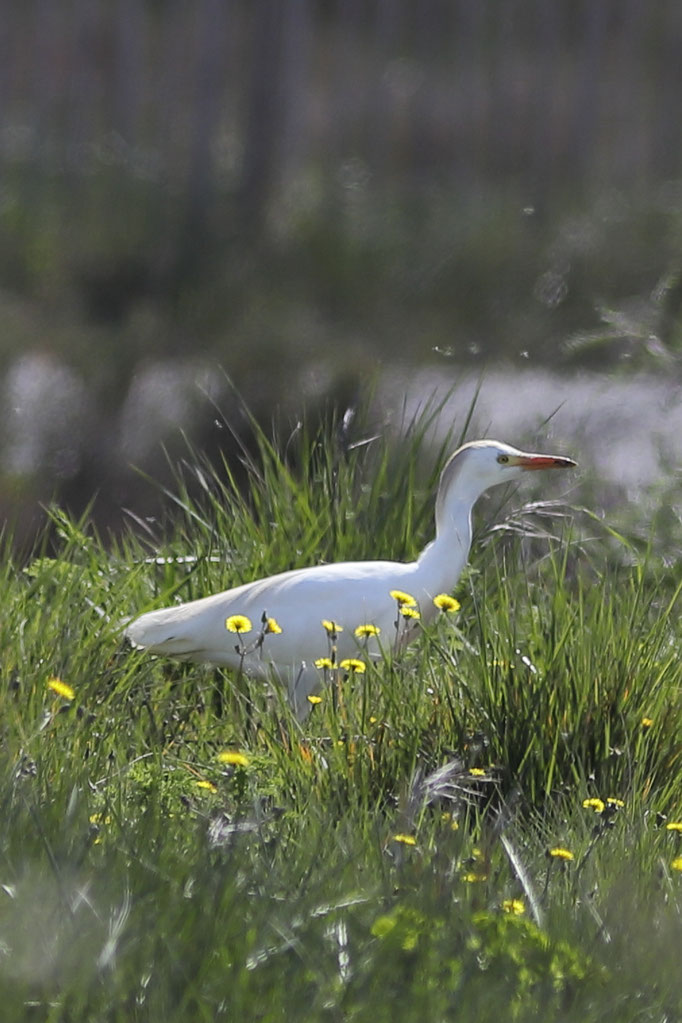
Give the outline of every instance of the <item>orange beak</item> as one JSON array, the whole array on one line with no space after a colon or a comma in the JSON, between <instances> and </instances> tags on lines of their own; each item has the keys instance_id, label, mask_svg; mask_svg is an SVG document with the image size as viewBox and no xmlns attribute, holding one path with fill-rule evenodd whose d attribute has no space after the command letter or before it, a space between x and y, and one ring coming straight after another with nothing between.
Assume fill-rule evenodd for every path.
<instances>
[{"instance_id":1,"label":"orange beak","mask_svg":"<svg viewBox=\"0 0 682 1023\"><path fill-rule=\"evenodd\" d=\"M525 454L510 458L510 462L526 470L540 470L556 468L572 468L578 464L573 460L563 456L558 456L535 454Z\"/></svg>"}]
</instances>

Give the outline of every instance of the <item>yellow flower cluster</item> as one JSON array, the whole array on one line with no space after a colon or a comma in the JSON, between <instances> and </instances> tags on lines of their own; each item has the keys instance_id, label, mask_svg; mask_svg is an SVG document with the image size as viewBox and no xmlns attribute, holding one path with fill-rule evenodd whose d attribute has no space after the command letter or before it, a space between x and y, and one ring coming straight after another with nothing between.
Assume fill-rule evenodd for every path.
<instances>
[{"instance_id":1,"label":"yellow flower cluster","mask_svg":"<svg viewBox=\"0 0 682 1023\"><path fill-rule=\"evenodd\" d=\"M66 700L71 701L75 700L75 692L72 687L60 679L55 677L50 677L47 682L47 688L49 689L59 696Z\"/></svg>"},{"instance_id":2,"label":"yellow flower cluster","mask_svg":"<svg viewBox=\"0 0 682 1023\"><path fill-rule=\"evenodd\" d=\"M208 791L215 794L218 790L215 784L208 780L203 779L195 781L197 787Z\"/></svg>"},{"instance_id":3,"label":"yellow flower cluster","mask_svg":"<svg viewBox=\"0 0 682 1023\"><path fill-rule=\"evenodd\" d=\"M504 912L513 915L523 915L525 912L525 905L523 901L519 899L507 899L502 902L501 907Z\"/></svg>"},{"instance_id":4,"label":"yellow flower cluster","mask_svg":"<svg viewBox=\"0 0 682 1023\"><path fill-rule=\"evenodd\" d=\"M416 607L417 602L413 596L406 592L396 589L391 590L389 595L401 606L412 607Z\"/></svg>"},{"instance_id":5,"label":"yellow flower cluster","mask_svg":"<svg viewBox=\"0 0 682 1023\"><path fill-rule=\"evenodd\" d=\"M375 625L368 623L357 626L354 631L355 636L359 638L364 638L379 635L381 629Z\"/></svg>"},{"instance_id":6,"label":"yellow flower cluster","mask_svg":"<svg viewBox=\"0 0 682 1023\"><path fill-rule=\"evenodd\" d=\"M225 626L228 631L238 634L244 634L252 631L252 622L247 616L238 614L227 617Z\"/></svg>"},{"instance_id":7,"label":"yellow flower cluster","mask_svg":"<svg viewBox=\"0 0 682 1023\"><path fill-rule=\"evenodd\" d=\"M251 620L248 616L241 614L235 614L228 617L225 621L225 626L228 631L240 635L250 633L253 629L253 624ZM267 634L282 634L282 629L280 625L274 617L269 617L264 613L261 620L262 624L261 631L258 642L262 643L263 637Z\"/></svg>"},{"instance_id":8,"label":"yellow flower cluster","mask_svg":"<svg viewBox=\"0 0 682 1023\"><path fill-rule=\"evenodd\" d=\"M625 802L621 799L617 797L608 797L604 800L598 797L591 797L583 800L582 805L584 808L591 809L597 814L601 814L608 808L612 813L617 810L621 809L625 806Z\"/></svg>"},{"instance_id":9,"label":"yellow flower cluster","mask_svg":"<svg viewBox=\"0 0 682 1023\"><path fill-rule=\"evenodd\" d=\"M557 859L564 861L570 861L574 860L574 854L568 849L561 847L555 847L548 850L548 856Z\"/></svg>"},{"instance_id":10,"label":"yellow flower cluster","mask_svg":"<svg viewBox=\"0 0 682 1023\"><path fill-rule=\"evenodd\" d=\"M411 846L416 846L416 839L413 835L400 833L393 836L392 839L395 842Z\"/></svg>"},{"instance_id":11,"label":"yellow flower cluster","mask_svg":"<svg viewBox=\"0 0 682 1023\"><path fill-rule=\"evenodd\" d=\"M339 663L342 670L352 673L363 674L366 670L366 666L363 661L355 658L346 658Z\"/></svg>"},{"instance_id":12,"label":"yellow flower cluster","mask_svg":"<svg viewBox=\"0 0 682 1023\"><path fill-rule=\"evenodd\" d=\"M433 600L434 605L440 610L444 612L453 613L459 610L461 606L457 600L448 594L442 593L434 597Z\"/></svg>"},{"instance_id":13,"label":"yellow flower cluster","mask_svg":"<svg viewBox=\"0 0 682 1023\"><path fill-rule=\"evenodd\" d=\"M347 672L361 674L366 671L366 666L365 662L357 658L346 658L340 661L338 667ZM337 666L334 660L329 657L319 657L314 662L315 667L321 670L332 670Z\"/></svg>"},{"instance_id":14,"label":"yellow flower cluster","mask_svg":"<svg viewBox=\"0 0 682 1023\"><path fill-rule=\"evenodd\" d=\"M244 767L248 766L250 762L248 757L243 753L236 751L223 751L217 755L217 760L221 763L228 765L235 766Z\"/></svg>"}]
</instances>

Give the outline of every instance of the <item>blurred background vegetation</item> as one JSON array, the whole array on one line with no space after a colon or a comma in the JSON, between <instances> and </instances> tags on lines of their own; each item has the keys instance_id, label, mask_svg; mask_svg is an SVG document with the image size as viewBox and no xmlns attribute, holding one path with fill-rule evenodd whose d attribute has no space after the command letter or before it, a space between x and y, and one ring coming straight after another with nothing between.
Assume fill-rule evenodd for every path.
<instances>
[{"instance_id":1,"label":"blurred background vegetation","mask_svg":"<svg viewBox=\"0 0 682 1023\"><path fill-rule=\"evenodd\" d=\"M162 445L176 452L181 430L202 450L230 455L230 434L216 408L238 429L245 424L227 377L262 422L279 412L294 422L302 407L351 406L371 381L380 400L399 404L418 370L439 384L502 370L510 402L525 405L523 382L533 370L533 393L547 394L508 440L519 441L566 398L581 422L605 390L581 390L588 374L608 374L609 387L633 381L646 409L665 407L654 423L638 412L650 447L679 405L682 272L682 7L673 0L644 5L634 0L508 0L503 4L465 0L194 0L28 0L4 6L0 39L0 417L0 515L14 521L19 539L30 537L53 494L77 512L98 492L93 511L103 527L120 525L123 506L153 515L157 498L130 466L166 479ZM613 423L630 399L617 389ZM495 401L482 427L498 423Z\"/></svg>"}]
</instances>

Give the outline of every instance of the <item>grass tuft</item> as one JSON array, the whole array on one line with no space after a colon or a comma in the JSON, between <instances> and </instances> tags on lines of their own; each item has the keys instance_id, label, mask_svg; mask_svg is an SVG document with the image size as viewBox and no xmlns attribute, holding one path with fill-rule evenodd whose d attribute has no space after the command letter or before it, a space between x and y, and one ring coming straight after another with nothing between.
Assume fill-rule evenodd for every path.
<instances>
[{"instance_id":1,"label":"grass tuft","mask_svg":"<svg viewBox=\"0 0 682 1023\"><path fill-rule=\"evenodd\" d=\"M173 519L106 544L82 521L51 510L59 548L19 565L6 549L0 572L2 599L0 909L0 985L7 1019L199 1019L432 1019L458 1017L579 1020L676 1018L682 1009L678 961L682 913L681 831L665 824L682 821L682 679L679 614L681 584L674 563L628 537L619 523L605 525L595 540L595 520L555 505L530 505L522 515L502 504L479 537L453 607L402 653L332 681L303 727L293 718L280 691L203 666L173 664L126 649L120 636L127 616L153 606L198 597L261 575L317 561L377 556L409 558L431 537L434 484L449 447L429 461L423 448L432 408L394 449L356 423L352 434L335 419L317 434L303 424L285 439L257 435L257 450L244 448L240 481L226 464L217 472L190 455L168 497Z\"/></svg>"}]
</instances>

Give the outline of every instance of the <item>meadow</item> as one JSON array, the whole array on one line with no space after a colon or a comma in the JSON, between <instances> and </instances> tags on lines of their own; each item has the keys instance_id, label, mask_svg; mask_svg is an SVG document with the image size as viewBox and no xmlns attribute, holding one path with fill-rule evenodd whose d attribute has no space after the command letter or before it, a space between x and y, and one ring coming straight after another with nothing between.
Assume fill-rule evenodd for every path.
<instances>
[{"instance_id":1,"label":"meadow","mask_svg":"<svg viewBox=\"0 0 682 1023\"><path fill-rule=\"evenodd\" d=\"M334 673L303 725L294 720L280 692L207 666L181 665L130 650L121 637L126 616L301 564L378 556L410 559L431 537L434 489L440 467L458 438L426 453L427 415L414 422L398 446L357 433L352 443L341 423L273 438L261 432L236 469L215 470L190 451L165 496L168 521L134 520L123 537L99 537L90 521L50 508L50 525L29 558L15 556L8 540L2 560L0 900L0 995L6 1020L351 1020L672 1021L682 1018L682 670L680 656L679 522L664 508L665 537L612 510L609 519L522 488L510 495L494 492L479 511L472 559L454 594L460 608L444 611L408 650L356 674ZM589 472L579 490L589 510Z\"/></svg>"}]
</instances>

